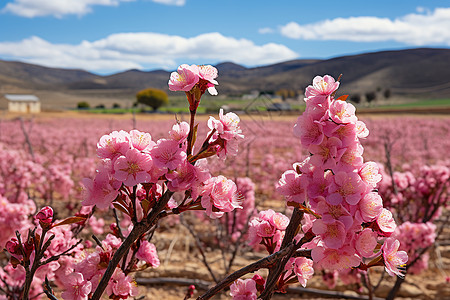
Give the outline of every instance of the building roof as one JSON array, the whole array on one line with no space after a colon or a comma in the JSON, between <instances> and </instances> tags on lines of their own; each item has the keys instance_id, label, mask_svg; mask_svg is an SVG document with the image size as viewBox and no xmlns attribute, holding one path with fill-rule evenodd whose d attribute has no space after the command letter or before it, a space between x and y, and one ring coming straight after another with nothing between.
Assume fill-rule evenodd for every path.
<instances>
[{"instance_id":1,"label":"building roof","mask_svg":"<svg viewBox=\"0 0 450 300\"><path fill-rule=\"evenodd\" d=\"M5 98L10 101L21 102L35 102L39 101L39 98L37 96L33 95L15 94L4 94Z\"/></svg>"}]
</instances>

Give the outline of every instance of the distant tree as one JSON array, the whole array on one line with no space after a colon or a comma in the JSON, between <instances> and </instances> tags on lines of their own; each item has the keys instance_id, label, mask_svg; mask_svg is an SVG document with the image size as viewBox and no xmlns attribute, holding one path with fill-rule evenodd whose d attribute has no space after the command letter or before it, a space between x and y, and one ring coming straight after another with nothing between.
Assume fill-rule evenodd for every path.
<instances>
[{"instance_id":1,"label":"distant tree","mask_svg":"<svg viewBox=\"0 0 450 300\"><path fill-rule=\"evenodd\" d=\"M391 93L390 89L388 89L384 90L384 94L383 92L384 98L388 99L389 97L390 99Z\"/></svg>"},{"instance_id":2,"label":"distant tree","mask_svg":"<svg viewBox=\"0 0 450 300\"><path fill-rule=\"evenodd\" d=\"M80 109L88 109L90 108L90 104L88 102L84 101L80 102L77 103L77 108Z\"/></svg>"},{"instance_id":3,"label":"distant tree","mask_svg":"<svg viewBox=\"0 0 450 300\"><path fill-rule=\"evenodd\" d=\"M121 105L118 103L114 103L112 107L112 108L116 109L121 108Z\"/></svg>"},{"instance_id":4,"label":"distant tree","mask_svg":"<svg viewBox=\"0 0 450 300\"><path fill-rule=\"evenodd\" d=\"M275 94L280 97L284 100L286 100L289 96L289 90L285 89L281 89L277 91L276 92Z\"/></svg>"},{"instance_id":5,"label":"distant tree","mask_svg":"<svg viewBox=\"0 0 450 300\"><path fill-rule=\"evenodd\" d=\"M361 102L361 96L359 94L355 94L351 96L350 99L351 102L358 104Z\"/></svg>"},{"instance_id":6,"label":"distant tree","mask_svg":"<svg viewBox=\"0 0 450 300\"><path fill-rule=\"evenodd\" d=\"M151 88L150 88L139 91L136 95L137 102L152 107L155 112L159 107L160 107L169 103L168 96L164 91L157 89Z\"/></svg>"},{"instance_id":7,"label":"distant tree","mask_svg":"<svg viewBox=\"0 0 450 300\"><path fill-rule=\"evenodd\" d=\"M372 91L373 92L368 92L365 94L367 102L371 103L372 101L376 99L376 93Z\"/></svg>"},{"instance_id":8,"label":"distant tree","mask_svg":"<svg viewBox=\"0 0 450 300\"><path fill-rule=\"evenodd\" d=\"M97 109L105 109L105 105L104 104L100 104L94 107Z\"/></svg>"}]
</instances>

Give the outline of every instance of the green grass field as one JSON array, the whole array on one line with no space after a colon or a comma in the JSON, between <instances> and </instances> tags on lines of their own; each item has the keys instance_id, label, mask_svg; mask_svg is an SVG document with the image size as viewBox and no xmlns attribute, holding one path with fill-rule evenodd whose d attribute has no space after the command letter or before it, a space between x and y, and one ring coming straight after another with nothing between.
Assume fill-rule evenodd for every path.
<instances>
[{"instance_id":1,"label":"green grass field","mask_svg":"<svg viewBox=\"0 0 450 300\"><path fill-rule=\"evenodd\" d=\"M266 111L268 106L272 103L265 101L254 101L238 99L231 99L206 96L202 100L197 113L217 113L221 107L226 105L235 111L243 110L252 111ZM425 99L421 100L413 101L407 103L387 105L379 105L375 102L369 107L363 107L367 110L373 109L376 110L382 109L384 110L409 109L431 107L435 108L442 107L450 107L450 99ZM158 111L162 113L189 113L186 97L174 97L169 100L170 105L161 107ZM84 110L85 111L90 113L119 114L132 113L134 109L135 113L142 113L142 108L93 108ZM299 102L290 106L293 111L303 111L305 107L302 103ZM149 113L152 111L149 107L145 112Z\"/></svg>"}]
</instances>

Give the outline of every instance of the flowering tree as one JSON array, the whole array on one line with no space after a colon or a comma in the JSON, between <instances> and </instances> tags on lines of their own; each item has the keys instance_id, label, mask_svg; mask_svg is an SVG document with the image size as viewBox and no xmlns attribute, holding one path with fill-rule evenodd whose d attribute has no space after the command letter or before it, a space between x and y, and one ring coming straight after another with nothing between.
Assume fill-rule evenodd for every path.
<instances>
[{"instance_id":1,"label":"flowering tree","mask_svg":"<svg viewBox=\"0 0 450 300\"><path fill-rule=\"evenodd\" d=\"M234 182L222 175L212 176L208 169L206 158L234 156L238 151L238 143L244 139L237 114L219 112L219 120L211 116L207 123L208 131L202 142L197 144L199 126L195 122L196 112L203 94L207 91L216 96L217 71L213 66L182 65L170 76L169 87L171 91L184 91L189 102L190 122L176 122L167 137L156 140L148 133L135 130L127 131L121 130L102 136L97 144L97 155L101 159L94 178L83 179L85 194L82 204L85 208L76 216L60 221L54 220L51 208L42 209L35 217L37 221L30 226L27 239L22 241L20 233L15 239L10 239L6 247L11 256L11 267L25 268L24 288L19 291L22 299L28 299L32 284L45 282L45 291L50 298L55 299L47 279L53 280L63 290L62 297L66 299L99 299L105 292L111 299L123 299L135 296L137 292L131 276L134 272L158 267L160 263L155 245L150 243L159 222L172 215L201 210L211 219L218 219L235 210L238 223L222 222L234 239L239 238L238 230L243 228L254 207L243 203L245 199ZM298 282L304 287L317 270L338 271L358 270L365 276L371 267L383 266L390 275L404 276L403 268L408 258L405 251L399 251L400 242L392 236L396 226L391 211L383 207L383 201L375 189L381 178L377 164L363 161L361 139L368 137L367 127L355 116L355 109L344 97L334 98L339 83L328 75L316 77L306 91L306 112L298 118L293 132L311 155L284 172L277 185L277 191L286 197L286 205L293 209L290 217L270 209L261 212L248 222L248 246L266 248L268 256L229 275L199 298L207 300L228 286L234 299L270 299L274 292L284 292L289 284ZM84 252L83 246L75 238L76 226L82 226L89 218L95 226L94 207L100 210L113 210L116 220L110 227L111 231L102 242L96 238L97 245L93 251ZM33 275L46 265L48 270L46 280L33 281ZM264 267L269 271L267 278L255 273L252 278L240 279L245 275L255 272ZM238 218L237 210L249 211ZM57 235L68 235L57 243ZM73 223L69 230L59 229ZM49 267L58 260L58 266ZM54 233L48 239L46 233ZM192 294L191 288L185 297Z\"/></svg>"}]
</instances>

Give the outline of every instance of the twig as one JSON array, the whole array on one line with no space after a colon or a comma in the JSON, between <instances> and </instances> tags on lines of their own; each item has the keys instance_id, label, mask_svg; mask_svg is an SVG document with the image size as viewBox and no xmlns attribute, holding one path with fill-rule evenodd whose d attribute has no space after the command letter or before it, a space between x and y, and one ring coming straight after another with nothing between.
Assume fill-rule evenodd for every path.
<instances>
[{"instance_id":1,"label":"twig","mask_svg":"<svg viewBox=\"0 0 450 300\"><path fill-rule=\"evenodd\" d=\"M61 256L70 255L70 253L69 252L78 246L82 241L81 238L78 242L65 251L57 255L51 257L45 261L40 264L43 265L50 263L50 262L58 260Z\"/></svg>"},{"instance_id":2,"label":"twig","mask_svg":"<svg viewBox=\"0 0 450 300\"><path fill-rule=\"evenodd\" d=\"M153 285L170 284L177 285L181 285L185 286L194 285L199 289L206 290L213 284L215 284L213 282L196 279L180 278L156 277L158 278L136 278L135 280L137 284L146 286Z\"/></svg>"},{"instance_id":3,"label":"twig","mask_svg":"<svg viewBox=\"0 0 450 300\"><path fill-rule=\"evenodd\" d=\"M119 236L122 239L120 240L124 240L125 239L121 229L120 227L120 223L116 208L113 208L114 217L116 222L118 232Z\"/></svg>"},{"instance_id":4,"label":"twig","mask_svg":"<svg viewBox=\"0 0 450 300\"><path fill-rule=\"evenodd\" d=\"M20 117L19 119L22 131L24 135L26 144L27 144L29 152L31 156L33 161L35 161L35 156L34 154L32 145L28 135L27 129L26 131L24 123L23 118Z\"/></svg>"},{"instance_id":5,"label":"twig","mask_svg":"<svg viewBox=\"0 0 450 300\"><path fill-rule=\"evenodd\" d=\"M214 282L218 283L218 280L211 268L208 262L202 246L200 241L198 237L191 227L184 219L180 214L180 222L189 232L194 239L196 246L199 251L201 255L203 264L204 264L211 276L214 281Z\"/></svg>"}]
</instances>

